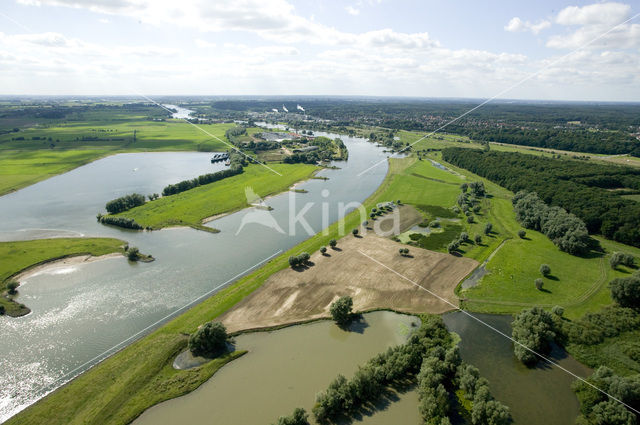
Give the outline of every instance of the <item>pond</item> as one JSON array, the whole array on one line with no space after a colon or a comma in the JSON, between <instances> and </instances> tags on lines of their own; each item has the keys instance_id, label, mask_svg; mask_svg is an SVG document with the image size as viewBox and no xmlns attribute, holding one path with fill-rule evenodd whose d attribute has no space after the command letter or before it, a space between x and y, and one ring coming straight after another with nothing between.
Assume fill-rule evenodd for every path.
<instances>
[{"instance_id":1,"label":"pond","mask_svg":"<svg viewBox=\"0 0 640 425\"><path fill-rule=\"evenodd\" d=\"M247 354L225 366L208 381L192 393L160 404L146 411L134 424L139 425L156 425L181 423L187 417L191 423L223 425L262 425L277 421L278 416L291 414L295 407L303 407L310 413L317 393L325 389L339 373L349 377L357 370L357 366L391 346L404 343L411 329L418 328L420 321L416 317L388 312L375 312L364 315L363 324L355 324L351 331L343 331L330 321L295 326L271 332L247 333L236 338L237 349L250 350ZM364 417L364 423L370 424L385 423L419 425L419 417L416 398L410 395L400 394L407 412L393 408L394 418L387 418L385 408L369 417ZM379 416L390 421L379 422Z\"/></svg>"}]
</instances>

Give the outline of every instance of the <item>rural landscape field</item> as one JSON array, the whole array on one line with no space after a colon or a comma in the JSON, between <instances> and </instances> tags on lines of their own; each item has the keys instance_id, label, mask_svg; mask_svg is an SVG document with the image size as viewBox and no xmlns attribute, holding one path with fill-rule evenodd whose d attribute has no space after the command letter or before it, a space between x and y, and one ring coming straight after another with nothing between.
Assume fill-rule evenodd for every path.
<instances>
[{"instance_id":1,"label":"rural landscape field","mask_svg":"<svg viewBox=\"0 0 640 425\"><path fill-rule=\"evenodd\" d=\"M635 425L640 422L640 15L638 4L613 2L472 2L252 0L237 2L122 0L11 0L0 5L0 324L0 423L11 425L65 424L354 425Z\"/></svg>"}]
</instances>

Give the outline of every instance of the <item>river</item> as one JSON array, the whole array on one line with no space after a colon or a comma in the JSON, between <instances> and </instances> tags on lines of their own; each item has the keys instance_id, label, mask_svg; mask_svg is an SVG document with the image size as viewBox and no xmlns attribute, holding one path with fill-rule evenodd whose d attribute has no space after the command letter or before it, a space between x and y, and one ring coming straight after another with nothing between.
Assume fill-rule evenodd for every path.
<instances>
[{"instance_id":1,"label":"river","mask_svg":"<svg viewBox=\"0 0 640 425\"><path fill-rule=\"evenodd\" d=\"M268 199L266 203L274 208L270 213L284 233L256 223L249 223L238 233L243 219L252 209L243 210L208 223L222 232L215 234L184 228L168 229L151 232L136 232L100 225L94 216L103 210L106 201L133 192L147 194L161 191L166 184L214 171L224 166L209 164L210 153L135 153L114 155L41 182L0 198L0 240L8 240L71 235L118 237L156 257L156 262L145 264L130 264L123 257L51 270L27 279L20 288L18 300L31 307L32 313L21 318L0 317L0 383L0 421L6 419L109 355L183 311L196 298L249 272L260 262L294 246L309 237L305 224L299 222L289 225L290 208L294 216L301 211L312 232L318 232L328 224L323 222L322 208L328 209L328 222L335 222L340 216L338 204L364 200L380 185L387 171L386 162L359 178L358 173L386 157L382 150L362 139L340 136L349 148L350 161L334 163L339 169L323 169L319 174L329 180L310 180L299 185L309 193L288 192Z\"/></svg>"}]
</instances>

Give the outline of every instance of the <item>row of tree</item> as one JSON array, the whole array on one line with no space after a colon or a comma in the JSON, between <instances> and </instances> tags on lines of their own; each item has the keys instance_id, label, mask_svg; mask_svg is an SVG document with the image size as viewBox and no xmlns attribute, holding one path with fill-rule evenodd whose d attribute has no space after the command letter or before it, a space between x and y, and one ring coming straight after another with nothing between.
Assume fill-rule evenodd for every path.
<instances>
[{"instance_id":1,"label":"row of tree","mask_svg":"<svg viewBox=\"0 0 640 425\"><path fill-rule=\"evenodd\" d=\"M546 204L560 207L582 219L589 233L600 233L607 238L635 246L640 246L640 203L620 196L619 190L608 190L615 189L640 190L640 169L636 168L590 163L582 161L557 159L511 152L485 152L473 149L448 148L443 150L443 159L484 177L514 192L522 190L537 193Z\"/></svg>"},{"instance_id":2,"label":"row of tree","mask_svg":"<svg viewBox=\"0 0 640 425\"><path fill-rule=\"evenodd\" d=\"M117 198L106 203L106 209L109 214L116 214L133 208L144 204L146 199L145 196L137 193L132 194Z\"/></svg>"},{"instance_id":3,"label":"row of tree","mask_svg":"<svg viewBox=\"0 0 640 425\"><path fill-rule=\"evenodd\" d=\"M236 164L234 164L226 169L213 173L197 176L199 177L189 180L185 180L175 184L170 184L163 189L162 196L168 196L183 192L194 188L200 186L212 183L236 175L243 173L243 166Z\"/></svg>"},{"instance_id":4,"label":"row of tree","mask_svg":"<svg viewBox=\"0 0 640 425\"><path fill-rule=\"evenodd\" d=\"M594 246L594 242L589 235L585 223L574 215L559 207L551 207L541 200L536 193L529 193L525 191L520 191L512 199L516 218L523 227L539 231L543 233L561 250L574 255L584 255Z\"/></svg>"},{"instance_id":5,"label":"row of tree","mask_svg":"<svg viewBox=\"0 0 640 425\"><path fill-rule=\"evenodd\" d=\"M129 218L122 217L118 217L107 215L102 215L98 214L97 219L100 223L108 225L112 225L124 228L136 230L143 230L144 228L133 219Z\"/></svg>"}]
</instances>

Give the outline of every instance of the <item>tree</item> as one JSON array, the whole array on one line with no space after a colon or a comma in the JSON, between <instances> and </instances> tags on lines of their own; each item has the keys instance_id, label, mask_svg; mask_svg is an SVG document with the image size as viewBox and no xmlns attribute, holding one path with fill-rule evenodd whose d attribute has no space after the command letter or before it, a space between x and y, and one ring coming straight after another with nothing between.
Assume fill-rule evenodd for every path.
<instances>
[{"instance_id":1,"label":"tree","mask_svg":"<svg viewBox=\"0 0 640 425\"><path fill-rule=\"evenodd\" d=\"M343 296L330 305L330 312L334 321L340 326L344 326L348 325L351 321L353 316L352 310L353 304L353 299L349 296Z\"/></svg>"},{"instance_id":2,"label":"tree","mask_svg":"<svg viewBox=\"0 0 640 425\"><path fill-rule=\"evenodd\" d=\"M562 317L564 313L564 308L558 305L557 305L552 308L552 313L560 317Z\"/></svg>"},{"instance_id":3,"label":"tree","mask_svg":"<svg viewBox=\"0 0 640 425\"><path fill-rule=\"evenodd\" d=\"M630 254L622 252L614 252L609 260L610 264L613 269L620 265L624 265L628 267L635 267L635 257Z\"/></svg>"},{"instance_id":4,"label":"tree","mask_svg":"<svg viewBox=\"0 0 640 425\"><path fill-rule=\"evenodd\" d=\"M331 239L329 242L330 247L335 249L335 248L337 245L337 241L335 239Z\"/></svg>"},{"instance_id":5,"label":"tree","mask_svg":"<svg viewBox=\"0 0 640 425\"><path fill-rule=\"evenodd\" d=\"M492 231L493 227L492 223L487 223L485 226L484 231L485 235L489 235Z\"/></svg>"},{"instance_id":6,"label":"tree","mask_svg":"<svg viewBox=\"0 0 640 425\"><path fill-rule=\"evenodd\" d=\"M299 260L297 256L290 256L288 259L288 260L290 267L294 268L298 266L299 264Z\"/></svg>"},{"instance_id":7,"label":"tree","mask_svg":"<svg viewBox=\"0 0 640 425\"><path fill-rule=\"evenodd\" d=\"M539 269L540 273L545 277L547 277L550 275L551 271L551 270L550 266L546 264L542 264Z\"/></svg>"},{"instance_id":8,"label":"tree","mask_svg":"<svg viewBox=\"0 0 640 425\"><path fill-rule=\"evenodd\" d=\"M640 276L635 275L624 278L617 278L609 283L612 298L622 307L639 308L640 306Z\"/></svg>"},{"instance_id":9,"label":"tree","mask_svg":"<svg viewBox=\"0 0 640 425\"><path fill-rule=\"evenodd\" d=\"M514 347L514 353L518 359L528 366L533 366L539 358L533 353L548 354L550 347L550 343L555 337L555 328L553 319L550 313L538 307L533 307L518 314L512 324L512 336L515 342Z\"/></svg>"},{"instance_id":10,"label":"tree","mask_svg":"<svg viewBox=\"0 0 640 425\"><path fill-rule=\"evenodd\" d=\"M19 287L19 283L16 281L10 281L6 286L10 295L13 295L17 293L17 288Z\"/></svg>"},{"instance_id":11,"label":"tree","mask_svg":"<svg viewBox=\"0 0 640 425\"><path fill-rule=\"evenodd\" d=\"M474 217L471 215L470 214L467 218L467 222L470 224L472 224L474 221Z\"/></svg>"},{"instance_id":12,"label":"tree","mask_svg":"<svg viewBox=\"0 0 640 425\"><path fill-rule=\"evenodd\" d=\"M524 239L526 235L526 231L521 229L517 233L519 238Z\"/></svg>"},{"instance_id":13,"label":"tree","mask_svg":"<svg viewBox=\"0 0 640 425\"><path fill-rule=\"evenodd\" d=\"M359 232L360 231L356 228L355 227L352 231L353 236L357 236Z\"/></svg>"},{"instance_id":14,"label":"tree","mask_svg":"<svg viewBox=\"0 0 640 425\"><path fill-rule=\"evenodd\" d=\"M468 188L468 184L466 183L462 183L460 186L461 191L463 192L467 192Z\"/></svg>"},{"instance_id":15,"label":"tree","mask_svg":"<svg viewBox=\"0 0 640 425\"><path fill-rule=\"evenodd\" d=\"M470 241L470 239L468 233L464 232L461 232L460 237L459 235L459 240L461 243L465 243Z\"/></svg>"},{"instance_id":16,"label":"tree","mask_svg":"<svg viewBox=\"0 0 640 425\"><path fill-rule=\"evenodd\" d=\"M325 255L327 251L327 250L326 246L322 246L321 248L320 246L320 251L322 255Z\"/></svg>"},{"instance_id":17,"label":"tree","mask_svg":"<svg viewBox=\"0 0 640 425\"><path fill-rule=\"evenodd\" d=\"M195 356L200 356L211 357L221 353L225 349L228 338L225 326L219 322L207 322L192 334L189 339L188 346L191 352Z\"/></svg>"},{"instance_id":18,"label":"tree","mask_svg":"<svg viewBox=\"0 0 640 425\"><path fill-rule=\"evenodd\" d=\"M447 247L448 252L451 254L455 252L459 247L459 245L457 241L452 241Z\"/></svg>"},{"instance_id":19,"label":"tree","mask_svg":"<svg viewBox=\"0 0 640 425\"><path fill-rule=\"evenodd\" d=\"M478 234L479 235L476 235L474 239L476 244L478 244L478 245L482 243L482 236Z\"/></svg>"},{"instance_id":20,"label":"tree","mask_svg":"<svg viewBox=\"0 0 640 425\"><path fill-rule=\"evenodd\" d=\"M304 408L296 408L291 416L283 416L279 418L275 425L309 425L308 419L308 415Z\"/></svg>"},{"instance_id":21,"label":"tree","mask_svg":"<svg viewBox=\"0 0 640 425\"><path fill-rule=\"evenodd\" d=\"M538 278L536 279L535 279L534 283L537 290L541 291L543 288L544 283L543 279L539 278Z\"/></svg>"},{"instance_id":22,"label":"tree","mask_svg":"<svg viewBox=\"0 0 640 425\"><path fill-rule=\"evenodd\" d=\"M140 257L140 253L138 248L136 247L128 247L130 248L126 251L127 253L127 258L131 261L137 261Z\"/></svg>"}]
</instances>

